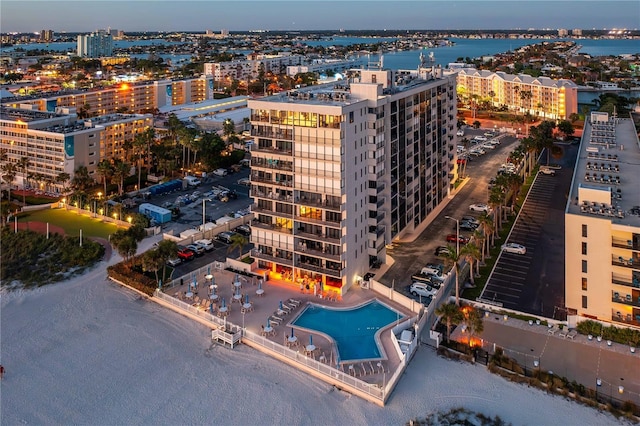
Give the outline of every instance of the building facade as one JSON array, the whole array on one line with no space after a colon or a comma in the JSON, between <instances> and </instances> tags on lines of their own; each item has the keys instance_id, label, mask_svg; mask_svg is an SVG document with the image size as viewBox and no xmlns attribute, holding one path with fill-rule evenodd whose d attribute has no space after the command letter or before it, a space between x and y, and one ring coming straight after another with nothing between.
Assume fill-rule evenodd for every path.
<instances>
[{"instance_id":1,"label":"building facade","mask_svg":"<svg viewBox=\"0 0 640 426\"><path fill-rule=\"evenodd\" d=\"M260 72L269 73L280 74L285 72L288 66L301 65L306 61L303 55L261 55L253 54L246 60L212 63L204 63L204 74L207 76L213 76L217 87L229 86L233 80L244 81L250 81L258 78Z\"/></svg>"},{"instance_id":2,"label":"building facade","mask_svg":"<svg viewBox=\"0 0 640 426\"><path fill-rule=\"evenodd\" d=\"M457 68L457 74L458 92L461 97L475 98L481 101L485 100L495 107L507 106L510 110L520 113L527 113L549 119L568 119L571 114L578 113L578 86L570 80L562 79L552 79L548 77L534 77L523 74L516 75L471 68Z\"/></svg>"},{"instance_id":3,"label":"building facade","mask_svg":"<svg viewBox=\"0 0 640 426\"><path fill-rule=\"evenodd\" d=\"M96 58L113 56L113 38L111 34L104 30L99 30L88 35L78 35L77 40L77 52L78 57Z\"/></svg>"},{"instance_id":4,"label":"building facade","mask_svg":"<svg viewBox=\"0 0 640 426\"><path fill-rule=\"evenodd\" d=\"M251 193L254 218L251 239L259 266L277 278L299 285L344 292L361 280L373 263L385 261L387 244L395 238L416 230L447 196L457 178L456 161L456 109L455 76L434 76L431 70L398 72L381 70L358 70L359 77L353 81L321 85L248 101L251 112L251 133L254 138L251 163Z\"/></svg>"},{"instance_id":5,"label":"building facade","mask_svg":"<svg viewBox=\"0 0 640 426\"><path fill-rule=\"evenodd\" d=\"M78 109L88 106L89 115L94 116L108 115L120 112L133 113L144 113L166 106L185 104L213 99L213 78L204 76L198 78L178 80L164 80L149 82L121 84L105 89L74 91L64 94L59 94L49 97L43 97L21 98L4 102L7 106L18 108L22 105L31 105L41 111L53 112L60 107L67 108L72 107Z\"/></svg>"},{"instance_id":6,"label":"building facade","mask_svg":"<svg viewBox=\"0 0 640 426\"><path fill-rule=\"evenodd\" d=\"M56 182L56 177L61 173L68 173L71 177L79 166L86 166L90 174L98 182L101 178L95 174L98 163L104 159L125 159L124 144L152 125L152 115L113 114L79 121L72 111L61 108L54 112L44 112L35 110L7 108L3 106L0 110L0 149L7 150L7 162L16 163L23 157L29 158L29 165L26 175L20 170L14 181L15 185L37 186L50 191L61 192L68 183ZM36 182L32 176L42 175L41 181Z\"/></svg>"},{"instance_id":7,"label":"building facade","mask_svg":"<svg viewBox=\"0 0 640 426\"><path fill-rule=\"evenodd\" d=\"M631 118L611 118L605 113L593 113L585 126L565 216L565 298L570 320L596 319L616 325L640 328L640 206L640 193L637 184L640 173L640 147L636 129Z\"/></svg>"}]
</instances>

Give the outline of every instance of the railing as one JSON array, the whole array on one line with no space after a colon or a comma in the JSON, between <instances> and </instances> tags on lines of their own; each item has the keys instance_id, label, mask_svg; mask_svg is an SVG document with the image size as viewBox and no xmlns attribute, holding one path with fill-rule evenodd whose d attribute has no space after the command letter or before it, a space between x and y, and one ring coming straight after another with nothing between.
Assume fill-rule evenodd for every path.
<instances>
[{"instance_id":1,"label":"railing","mask_svg":"<svg viewBox=\"0 0 640 426\"><path fill-rule=\"evenodd\" d=\"M626 295L625 297L619 296L614 295L613 297L612 295L612 302L619 303L632 306L639 307L640 307L640 298L636 297L635 300L632 295Z\"/></svg>"},{"instance_id":2,"label":"railing","mask_svg":"<svg viewBox=\"0 0 640 426\"><path fill-rule=\"evenodd\" d=\"M622 313L618 312L612 312L612 321L619 322L636 326L640 326L640 315L636 315L635 319L633 318L631 314L622 315Z\"/></svg>"},{"instance_id":3,"label":"railing","mask_svg":"<svg viewBox=\"0 0 640 426\"><path fill-rule=\"evenodd\" d=\"M318 224L319 225L329 226L334 227L340 227L340 223L338 222L331 221L327 220L308 217L299 215L295 215L294 220L302 222Z\"/></svg>"},{"instance_id":4,"label":"railing","mask_svg":"<svg viewBox=\"0 0 640 426\"><path fill-rule=\"evenodd\" d=\"M252 342L280 356L314 371L324 376L329 379L341 382L346 386L377 399L383 403L385 399L385 389L375 384L368 383L333 367L299 353L298 351L290 349L274 342L258 334L245 330L244 339Z\"/></svg>"},{"instance_id":5,"label":"railing","mask_svg":"<svg viewBox=\"0 0 640 426\"><path fill-rule=\"evenodd\" d=\"M612 274L612 283L614 284L626 286L631 287L640 288L640 278L634 277L629 278Z\"/></svg>"},{"instance_id":6,"label":"railing","mask_svg":"<svg viewBox=\"0 0 640 426\"><path fill-rule=\"evenodd\" d=\"M296 267L319 273L337 278L341 278L342 276L341 269L332 269L324 267L297 261L296 263Z\"/></svg>"},{"instance_id":7,"label":"railing","mask_svg":"<svg viewBox=\"0 0 640 426\"><path fill-rule=\"evenodd\" d=\"M292 229L277 225L278 224L273 224L263 223L258 221L254 221L251 225L257 228L265 229L274 231L288 234L292 234Z\"/></svg>"},{"instance_id":8,"label":"railing","mask_svg":"<svg viewBox=\"0 0 640 426\"><path fill-rule=\"evenodd\" d=\"M293 266L293 259L279 257L271 254L263 253L259 249L254 249L251 253L253 257L269 261L287 265Z\"/></svg>"},{"instance_id":9,"label":"railing","mask_svg":"<svg viewBox=\"0 0 640 426\"><path fill-rule=\"evenodd\" d=\"M321 233L313 233L302 231L304 230L297 229L295 235L304 238L319 241L324 241L335 244L341 244L341 238L334 238L329 235Z\"/></svg>"},{"instance_id":10,"label":"railing","mask_svg":"<svg viewBox=\"0 0 640 426\"><path fill-rule=\"evenodd\" d=\"M613 256L612 259L612 265L618 266L622 266L635 269L639 269L640 271L640 259L632 258L624 258L621 256L615 257L617 256Z\"/></svg>"},{"instance_id":11,"label":"railing","mask_svg":"<svg viewBox=\"0 0 640 426\"><path fill-rule=\"evenodd\" d=\"M612 241L612 245L613 247L629 249L634 250L640 250L640 245L636 244L636 245L633 244L633 240L629 239L630 240L619 239L613 238Z\"/></svg>"}]
</instances>

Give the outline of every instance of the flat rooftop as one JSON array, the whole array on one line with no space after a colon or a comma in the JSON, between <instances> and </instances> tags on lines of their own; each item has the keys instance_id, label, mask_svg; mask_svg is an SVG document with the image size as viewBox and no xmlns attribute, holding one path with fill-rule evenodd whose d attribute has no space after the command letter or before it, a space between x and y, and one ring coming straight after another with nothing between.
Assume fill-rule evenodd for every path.
<instances>
[{"instance_id":1,"label":"flat rooftop","mask_svg":"<svg viewBox=\"0 0 640 426\"><path fill-rule=\"evenodd\" d=\"M13 121L31 122L36 121L42 120L49 119L63 116L60 114L49 112L45 112L36 110L22 109L0 107L0 120Z\"/></svg>"},{"instance_id":2,"label":"flat rooftop","mask_svg":"<svg viewBox=\"0 0 640 426\"><path fill-rule=\"evenodd\" d=\"M635 126L631 118L617 118L606 121L586 121L573 179L569 201L566 211L568 213L608 219L615 223L640 227L640 190L637 185L640 174L640 147Z\"/></svg>"}]
</instances>

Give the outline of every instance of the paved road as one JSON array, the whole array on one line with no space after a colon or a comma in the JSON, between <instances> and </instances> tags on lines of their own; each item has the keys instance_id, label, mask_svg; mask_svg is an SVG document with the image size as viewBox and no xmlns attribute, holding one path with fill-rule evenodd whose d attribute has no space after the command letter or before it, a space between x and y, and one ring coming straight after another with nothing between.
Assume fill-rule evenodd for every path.
<instances>
[{"instance_id":1,"label":"paved road","mask_svg":"<svg viewBox=\"0 0 640 426\"><path fill-rule=\"evenodd\" d=\"M558 333L550 335L544 326L530 325L526 322L510 318L505 323L501 316L494 314L484 318L484 329L482 336L485 350L493 351L493 344L503 347L507 355L515 359L522 365L529 369L534 368L534 361L538 361L541 369L545 371L552 371L556 374L574 380L592 389L596 389L596 378L602 379L602 385L598 390L608 395L612 392L612 396L640 404L640 353L632 354L627 346L614 343L610 348L605 342L589 341L585 336L577 335L574 340L560 337ZM451 335L460 341L460 329L458 327ZM623 396L617 394L619 385L623 385L625 389Z\"/></svg>"}]
</instances>

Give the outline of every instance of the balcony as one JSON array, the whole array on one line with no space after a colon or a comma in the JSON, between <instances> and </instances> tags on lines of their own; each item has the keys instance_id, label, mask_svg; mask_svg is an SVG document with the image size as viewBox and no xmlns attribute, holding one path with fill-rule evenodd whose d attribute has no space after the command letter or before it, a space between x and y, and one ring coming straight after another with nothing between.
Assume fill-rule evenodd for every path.
<instances>
[{"instance_id":1,"label":"balcony","mask_svg":"<svg viewBox=\"0 0 640 426\"><path fill-rule=\"evenodd\" d=\"M612 283L618 285L626 286L629 287L640 288L640 277L633 276L635 277L629 278L625 277L614 274L612 274Z\"/></svg>"},{"instance_id":2,"label":"balcony","mask_svg":"<svg viewBox=\"0 0 640 426\"><path fill-rule=\"evenodd\" d=\"M309 239L310 240L326 242L339 245L341 243L341 239L332 237L326 234L320 232L316 233L306 232L303 229L305 228L297 228L295 235L301 238Z\"/></svg>"},{"instance_id":3,"label":"balcony","mask_svg":"<svg viewBox=\"0 0 640 426\"><path fill-rule=\"evenodd\" d=\"M270 146L262 146L256 145L254 144L251 149L252 152L256 152L261 153L261 152L279 155L290 156L292 155L293 151L292 149L281 149L276 147Z\"/></svg>"},{"instance_id":4,"label":"balcony","mask_svg":"<svg viewBox=\"0 0 640 426\"><path fill-rule=\"evenodd\" d=\"M320 258L328 259L335 262L339 262L342 260L340 254L332 254L322 250L310 249L305 245L298 245L296 251L299 253L303 253L308 256L312 256Z\"/></svg>"},{"instance_id":5,"label":"balcony","mask_svg":"<svg viewBox=\"0 0 640 426\"><path fill-rule=\"evenodd\" d=\"M308 216L294 215L294 219L297 221L311 224L315 224L323 226L328 226L338 228L342 227L341 226L340 222L334 222L330 221L320 218L310 217Z\"/></svg>"},{"instance_id":6,"label":"balcony","mask_svg":"<svg viewBox=\"0 0 640 426\"><path fill-rule=\"evenodd\" d=\"M293 171L293 162L274 160L270 159L258 158L252 158L251 165L252 169L255 168L261 168L279 170L289 171Z\"/></svg>"},{"instance_id":7,"label":"balcony","mask_svg":"<svg viewBox=\"0 0 640 426\"><path fill-rule=\"evenodd\" d=\"M612 302L619 303L627 305L636 307L640 307L640 296L628 294L624 295L621 295L615 291L612 296Z\"/></svg>"},{"instance_id":8,"label":"balcony","mask_svg":"<svg viewBox=\"0 0 640 426\"><path fill-rule=\"evenodd\" d=\"M273 200L289 202L293 201L293 195L286 195L272 192L266 193L268 192L259 191L252 188L250 195L252 197L259 198L263 198Z\"/></svg>"},{"instance_id":9,"label":"balcony","mask_svg":"<svg viewBox=\"0 0 640 426\"><path fill-rule=\"evenodd\" d=\"M635 245L631 239L627 240L613 238L612 241L612 246L617 248L630 249L636 251L640 251L640 244L636 243Z\"/></svg>"},{"instance_id":10,"label":"balcony","mask_svg":"<svg viewBox=\"0 0 640 426\"><path fill-rule=\"evenodd\" d=\"M266 223L254 220L251 224L252 227L254 227L262 229L270 230L287 234L292 234L292 230L289 228L284 227L280 225L271 223Z\"/></svg>"},{"instance_id":11,"label":"balcony","mask_svg":"<svg viewBox=\"0 0 640 426\"><path fill-rule=\"evenodd\" d=\"M640 260L637 258L634 259L633 257L627 258L620 256L617 257L613 256L612 259L612 265L625 267L633 269L640 270Z\"/></svg>"},{"instance_id":12,"label":"balcony","mask_svg":"<svg viewBox=\"0 0 640 426\"><path fill-rule=\"evenodd\" d=\"M304 198L302 199L296 199L296 203L304 206L317 207L338 212L341 212L342 203L333 203L328 200L323 200L319 198Z\"/></svg>"},{"instance_id":13,"label":"balcony","mask_svg":"<svg viewBox=\"0 0 640 426\"><path fill-rule=\"evenodd\" d=\"M275 255L271 254L267 254L257 249L253 249L251 252L251 255L256 258L284 265L293 266L293 260L289 258L276 257Z\"/></svg>"},{"instance_id":14,"label":"balcony","mask_svg":"<svg viewBox=\"0 0 640 426\"><path fill-rule=\"evenodd\" d=\"M640 314L636 314L634 319L633 314L623 314L617 311L612 313L612 321L640 327Z\"/></svg>"}]
</instances>

